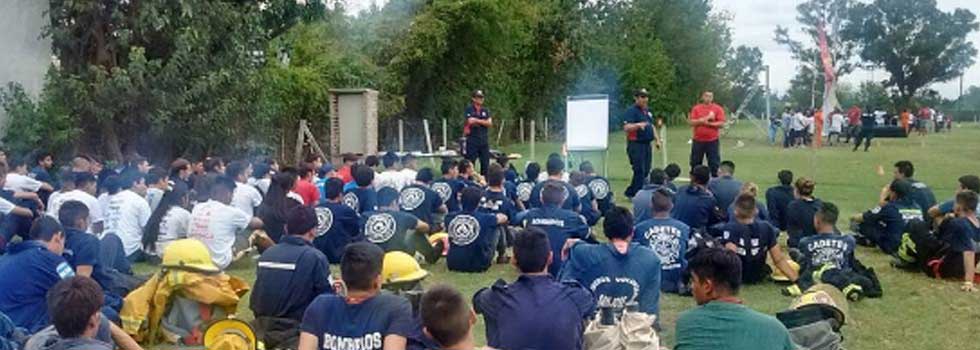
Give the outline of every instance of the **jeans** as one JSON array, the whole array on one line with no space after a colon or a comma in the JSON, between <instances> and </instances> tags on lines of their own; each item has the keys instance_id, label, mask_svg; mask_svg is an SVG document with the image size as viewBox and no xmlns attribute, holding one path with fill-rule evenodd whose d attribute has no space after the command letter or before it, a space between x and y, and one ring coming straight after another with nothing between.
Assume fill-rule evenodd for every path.
<instances>
[{"instance_id":1,"label":"jeans","mask_svg":"<svg viewBox=\"0 0 980 350\"><path fill-rule=\"evenodd\" d=\"M627 153L633 173L631 182L625 192L626 196L631 198L644 186L645 181L651 170L653 156L650 142L627 142Z\"/></svg>"},{"instance_id":2,"label":"jeans","mask_svg":"<svg viewBox=\"0 0 980 350\"><path fill-rule=\"evenodd\" d=\"M716 139L716 140L707 142L693 141L692 144L690 163L692 169L696 166L703 164L703 160L706 156L710 172L712 177L717 176L717 171L720 164L720 141Z\"/></svg>"},{"instance_id":3,"label":"jeans","mask_svg":"<svg viewBox=\"0 0 980 350\"><path fill-rule=\"evenodd\" d=\"M770 123L768 131L768 137L769 143L770 145L774 145L776 143L776 139L779 128L776 124L772 123Z\"/></svg>"}]
</instances>

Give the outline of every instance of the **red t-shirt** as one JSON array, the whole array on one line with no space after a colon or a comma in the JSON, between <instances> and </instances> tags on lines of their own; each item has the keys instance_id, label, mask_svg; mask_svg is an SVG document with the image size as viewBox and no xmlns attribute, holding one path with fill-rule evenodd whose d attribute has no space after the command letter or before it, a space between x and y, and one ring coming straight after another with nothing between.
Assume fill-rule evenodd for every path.
<instances>
[{"instance_id":1,"label":"red t-shirt","mask_svg":"<svg viewBox=\"0 0 980 350\"><path fill-rule=\"evenodd\" d=\"M927 120L931 119L932 115L931 110L928 108L923 107L919 110L918 114L919 119Z\"/></svg>"},{"instance_id":2,"label":"red t-shirt","mask_svg":"<svg viewBox=\"0 0 980 350\"><path fill-rule=\"evenodd\" d=\"M690 113L690 119L693 120L706 118L710 112L714 112L714 121L725 121L725 114L723 109L720 105L713 103L707 105L703 104L698 104L693 107ZM693 140L700 142L709 142L717 140L719 137L719 128L705 125L700 125L693 128Z\"/></svg>"},{"instance_id":3,"label":"red t-shirt","mask_svg":"<svg viewBox=\"0 0 980 350\"><path fill-rule=\"evenodd\" d=\"M303 200L306 206L314 207L318 205L319 199L319 191L314 184L306 180L298 179L294 187L293 191L297 193Z\"/></svg>"},{"instance_id":4,"label":"red t-shirt","mask_svg":"<svg viewBox=\"0 0 980 350\"><path fill-rule=\"evenodd\" d=\"M861 109L855 106L851 108L850 108L848 112L848 119L849 125L858 125L860 120L861 113Z\"/></svg>"},{"instance_id":5,"label":"red t-shirt","mask_svg":"<svg viewBox=\"0 0 980 350\"><path fill-rule=\"evenodd\" d=\"M351 167L346 165L343 165L337 172L337 177L341 179L345 185L346 184L350 182L354 180L353 179L351 172Z\"/></svg>"}]
</instances>

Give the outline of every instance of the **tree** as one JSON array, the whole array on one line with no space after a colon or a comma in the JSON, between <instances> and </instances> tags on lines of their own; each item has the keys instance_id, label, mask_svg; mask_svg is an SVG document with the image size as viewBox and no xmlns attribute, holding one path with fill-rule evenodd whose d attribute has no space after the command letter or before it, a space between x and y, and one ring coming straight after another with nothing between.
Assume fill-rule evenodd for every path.
<instances>
[{"instance_id":1,"label":"tree","mask_svg":"<svg viewBox=\"0 0 980 350\"><path fill-rule=\"evenodd\" d=\"M816 108L823 99L823 94L824 76L821 71L815 71L805 66L798 66L796 75L790 80L790 87L787 91L787 105L792 108L797 109L807 109Z\"/></svg>"},{"instance_id":2,"label":"tree","mask_svg":"<svg viewBox=\"0 0 980 350\"><path fill-rule=\"evenodd\" d=\"M865 81L860 84L855 96L855 103L862 108L867 109L881 109L887 111L895 111L893 103L886 88L878 82L870 81Z\"/></svg>"},{"instance_id":3,"label":"tree","mask_svg":"<svg viewBox=\"0 0 980 350\"><path fill-rule=\"evenodd\" d=\"M845 35L852 38L860 44L860 55L862 59L882 68L890 73L889 79L883 82L884 87L896 89L901 108L911 107L912 99L920 89L934 83L949 81L959 76L973 64L977 51L966 36L979 28L974 14L967 9L957 9L951 12L943 12L937 8L935 0L876 0L870 4L858 4L852 14L854 19L845 30Z\"/></svg>"},{"instance_id":4,"label":"tree","mask_svg":"<svg viewBox=\"0 0 980 350\"><path fill-rule=\"evenodd\" d=\"M819 59L820 55L819 45L818 26L824 25L827 35L828 45L834 65L835 73L838 79L854 71L859 66L855 55L857 43L852 38L842 35L843 29L850 25L851 13L855 6L854 0L809 0L797 6L797 21L802 24L801 28L806 36L804 40L793 39L786 27L778 26L775 33L775 41L789 49L796 60L808 67L822 69Z\"/></svg>"},{"instance_id":5,"label":"tree","mask_svg":"<svg viewBox=\"0 0 980 350\"><path fill-rule=\"evenodd\" d=\"M739 46L733 50L725 60L724 67L727 76L725 80L731 83L732 97L733 106L737 106L743 103L743 102L753 90L756 90L752 100L748 106L753 112L758 114L759 110L755 109L760 106L757 101L764 103L765 90L760 85L759 75L764 70L763 57L762 51L755 47ZM764 114L764 104L761 112Z\"/></svg>"}]
</instances>

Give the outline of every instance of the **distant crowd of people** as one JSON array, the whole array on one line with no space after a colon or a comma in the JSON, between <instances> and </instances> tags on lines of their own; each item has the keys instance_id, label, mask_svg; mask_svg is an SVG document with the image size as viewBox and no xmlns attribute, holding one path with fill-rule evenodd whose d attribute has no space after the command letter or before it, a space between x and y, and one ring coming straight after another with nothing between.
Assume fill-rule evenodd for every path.
<instances>
[{"instance_id":1,"label":"distant crowd of people","mask_svg":"<svg viewBox=\"0 0 980 350\"><path fill-rule=\"evenodd\" d=\"M770 116L768 138L770 144L775 144L780 133L783 137L782 144L784 148L797 147L821 147L825 141L828 146L854 141L854 151L864 142L866 151L870 146L870 140L874 137L873 128L887 126L899 127L904 134L910 135L914 132L920 136L924 136L930 131L938 133L952 130L953 118L940 111L924 106L914 115L907 108L896 114L888 113L882 109L869 107L863 110L857 106L853 106L845 112L837 108L833 110L829 117L825 117L821 109L811 109L807 110L786 108L782 114Z\"/></svg>"}]
</instances>

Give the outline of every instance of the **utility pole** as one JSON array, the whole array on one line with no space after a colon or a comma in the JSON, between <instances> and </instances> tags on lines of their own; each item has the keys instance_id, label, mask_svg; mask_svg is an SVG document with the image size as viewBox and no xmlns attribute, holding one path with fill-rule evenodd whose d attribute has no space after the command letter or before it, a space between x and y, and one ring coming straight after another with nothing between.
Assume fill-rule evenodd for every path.
<instances>
[{"instance_id":1,"label":"utility pole","mask_svg":"<svg viewBox=\"0 0 980 350\"><path fill-rule=\"evenodd\" d=\"M770 66L766 64L765 69L765 92L766 114L767 120L771 120L770 99Z\"/></svg>"}]
</instances>

